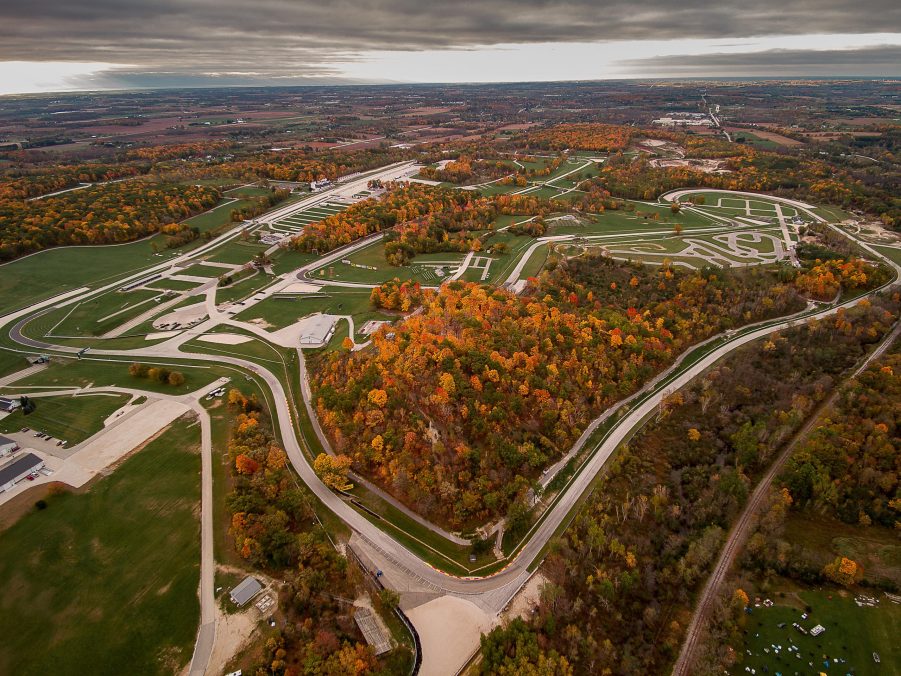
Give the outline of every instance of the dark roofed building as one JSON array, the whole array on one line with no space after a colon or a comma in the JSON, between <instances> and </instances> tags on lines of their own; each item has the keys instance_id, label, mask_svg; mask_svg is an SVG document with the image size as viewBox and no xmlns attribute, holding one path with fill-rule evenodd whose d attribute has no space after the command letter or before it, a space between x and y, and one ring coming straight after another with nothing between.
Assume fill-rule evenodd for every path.
<instances>
[{"instance_id":1,"label":"dark roofed building","mask_svg":"<svg viewBox=\"0 0 901 676\"><path fill-rule=\"evenodd\" d=\"M0 466L0 492L8 490L14 486L19 481L29 475L43 468L44 462L41 458L32 453L26 453L2 466Z\"/></svg>"},{"instance_id":2,"label":"dark roofed building","mask_svg":"<svg viewBox=\"0 0 901 676\"><path fill-rule=\"evenodd\" d=\"M244 580L231 590L230 595L231 600L239 606L243 606L261 591L263 587L259 581L249 575Z\"/></svg>"},{"instance_id":3,"label":"dark roofed building","mask_svg":"<svg viewBox=\"0 0 901 676\"><path fill-rule=\"evenodd\" d=\"M19 448L18 443L14 440L4 436L0 435L0 457L5 457Z\"/></svg>"},{"instance_id":4,"label":"dark roofed building","mask_svg":"<svg viewBox=\"0 0 901 676\"><path fill-rule=\"evenodd\" d=\"M0 412L11 412L19 408L21 404L18 398L0 397Z\"/></svg>"}]
</instances>

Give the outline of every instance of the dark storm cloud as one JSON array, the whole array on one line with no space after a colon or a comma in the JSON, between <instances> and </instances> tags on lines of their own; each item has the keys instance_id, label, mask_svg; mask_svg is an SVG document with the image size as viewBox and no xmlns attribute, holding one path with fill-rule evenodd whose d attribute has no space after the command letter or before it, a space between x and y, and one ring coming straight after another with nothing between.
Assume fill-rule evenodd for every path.
<instances>
[{"instance_id":1,"label":"dark storm cloud","mask_svg":"<svg viewBox=\"0 0 901 676\"><path fill-rule=\"evenodd\" d=\"M215 71L264 72L271 75L328 75L328 63L366 49L416 49L532 42L741 37L781 34L886 32L901 29L901 4L895 0L866 0L854 3L843 0L677 0L647 0L639 4L629 0L459 0L436 2L425 0L165 0L30 0L23 2L0 0L0 60L69 60L126 63L168 71L186 66L196 72Z\"/></svg>"},{"instance_id":2,"label":"dark storm cloud","mask_svg":"<svg viewBox=\"0 0 901 676\"><path fill-rule=\"evenodd\" d=\"M713 73L719 76L752 77L805 75L810 76L901 76L901 46L887 45L848 50L773 50L751 53L719 53L700 55L683 55L619 61L618 65L641 75L665 77L682 76L699 76Z\"/></svg>"}]
</instances>

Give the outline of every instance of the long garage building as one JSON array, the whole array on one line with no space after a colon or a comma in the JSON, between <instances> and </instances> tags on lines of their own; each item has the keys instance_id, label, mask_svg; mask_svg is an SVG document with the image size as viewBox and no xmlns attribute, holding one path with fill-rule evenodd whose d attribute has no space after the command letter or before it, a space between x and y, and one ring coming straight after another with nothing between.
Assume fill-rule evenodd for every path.
<instances>
[{"instance_id":1,"label":"long garage building","mask_svg":"<svg viewBox=\"0 0 901 676\"><path fill-rule=\"evenodd\" d=\"M26 453L0 467L0 493L13 488L16 483L31 474L38 471L44 467L44 461L39 457L32 453Z\"/></svg>"}]
</instances>

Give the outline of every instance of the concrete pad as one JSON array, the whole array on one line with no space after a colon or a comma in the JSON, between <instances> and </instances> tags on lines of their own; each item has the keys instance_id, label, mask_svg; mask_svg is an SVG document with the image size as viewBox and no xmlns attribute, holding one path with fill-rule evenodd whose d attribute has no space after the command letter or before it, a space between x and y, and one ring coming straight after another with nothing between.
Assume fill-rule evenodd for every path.
<instances>
[{"instance_id":1,"label":"concrete pad","mask_svg":"<svg viewBox=\"0 0 901 676\"><path fill-rule=\"evenodd\" d=\"M165 399L153 401L126 418L120 418L124 423L106 429L90 439L73 455L66 460L94 475L101 473L190 409L187 405L177 401Z\"/></svg>"},{"instance_id":2,"label":"concrete pad","mask_svg":"<svg viewBox=\"0 0 901 676\"><path fill-rule=\"evenodd\" d=\"M452 676L459 671L479 647L482 633L489 631L494 625L494 619L468 600L450 596L443 596L409 610L406 614L415 627L421 639L423 658L420 676Z\"/></svg>"},{"instance_id":3,"label":"concrete pad","mask_svg":"<svg viewBox=\"0 0 901 676\"><path fill-rule=\"evenodd\" d=\"M326 344L333 334L337 323L342 318L341 316L318 313L314 313L289 326L273 332L269 332L269 339L276 344L285 347L318 347Z\"/></svg>"},{"instance_id":4,"label":"concrete pad","mask_svg":"<svg viewBox=\"0 0 901 676\"><path fill-rule=\"evenodd\" d=\"M172 324L176 322L184 327L190 324L198 322L208 314L205 301L200 302L179 308L156 319L153 323L154 328L158 328L164 324Z\"/></svg>"},{"instance_id":5,"label":"concrete pad","mask_svg":"<svg viewBox=\"0 0 901 676\"><path fill-rule=\"evenodd\" d=\"M166 278L175 281L181 281L200 284L204 284L209 282L212 279L208 277L202 277L189 275L178 274L172 275Z\"/></svg>"},{"instance_id":6,"label":"concrete pad","mask_svg":"<svg viewBox=\"0 0 901 676\"><path fill-rule=\"evenodd\" d=\"M204 334L197 337L197 340L210 343L233 345L240 344L251 341L252 337L236 334L222 333L214 334Z\"/></svg>"},{"instance_id":7,"label":"concrete pad","mask_svg":"<svg viewBox=\"0 0 901 676\"><path fill-rule=\"evenodd\" d=\"M281 289L278 293L294 293L298 294L315 293L321 291L321 286L304 282L294 282Z\"/></svg>"},{"instance_id":8,"label":"concrete pad","mask_svg":"<svg viewBox=\"0 0 901 676\"><path fill-rule=\"evenodd\" d=\"M145 340L159 340L159 339L175 337L181 333L181 331L178 330L174 331L167 331L151 333L145 336Z\"/></svg>"}]
</instances>

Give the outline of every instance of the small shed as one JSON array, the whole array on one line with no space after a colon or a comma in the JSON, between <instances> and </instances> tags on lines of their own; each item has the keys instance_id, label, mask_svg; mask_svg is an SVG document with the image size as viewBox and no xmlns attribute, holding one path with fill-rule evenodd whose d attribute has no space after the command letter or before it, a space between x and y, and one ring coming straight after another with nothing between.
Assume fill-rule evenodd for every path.
<instances>
[{"instance_id":1,"label":"small shed","mask_svg":"<svg viewBox=\"0 0 901 676\"><path fill-rule=\"evenodd\" d=\"M10 489L20 480L44 467L44 461L39 457L32 453L26 453L2 466L0 466L0 493Z\"/></svg>"},{"instance_id":2,"label":"small shed","mask_svg":"<svg viewBox=\"0 0 901 676\"><path fill-rule=\"evenodd\" d=\"M232 602L239 606L244 606L255 596L262 590L263 586L258 580L251 576L247 576L244 580L231 590L230 595Z\"/></svg>"}]
</instances>

